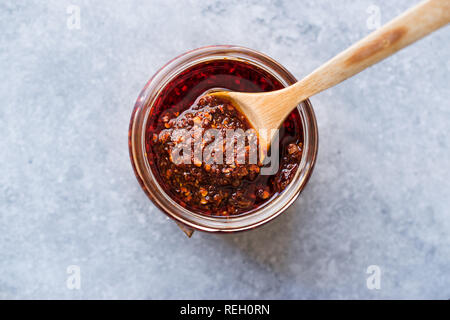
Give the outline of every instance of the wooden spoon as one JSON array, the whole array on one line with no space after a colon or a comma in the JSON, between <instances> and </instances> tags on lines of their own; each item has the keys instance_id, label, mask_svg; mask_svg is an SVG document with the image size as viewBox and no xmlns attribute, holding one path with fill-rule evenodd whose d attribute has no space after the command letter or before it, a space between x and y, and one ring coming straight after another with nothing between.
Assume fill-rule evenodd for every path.
<instances>
[{"instance_id":1,"label":"wooden spoon","mask_svg":"<svg viewBox=\"0 0 450 320\"><path fill-rule=\"evenodd\" d=\"M265 93L219 92L211 93L211 95L228 100L244 114L257 132L261 132L263 128L270 133L265 137L260 135L260 145L269 147L276 130L269 130L279 128L285 119L298 104L309 97L333 86L369 67L446 24L450 22L450 0L431 0L420 3L339 54L315 70L303 79L295 84L280 90Z\"/></svg>"}]
</instances>

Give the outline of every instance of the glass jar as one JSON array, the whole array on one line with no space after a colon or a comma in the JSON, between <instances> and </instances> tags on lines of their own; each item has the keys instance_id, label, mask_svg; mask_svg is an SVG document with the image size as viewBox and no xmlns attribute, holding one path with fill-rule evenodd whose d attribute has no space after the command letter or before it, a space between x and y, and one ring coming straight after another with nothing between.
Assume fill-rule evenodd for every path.
<instances>
[{"instance_id":1,"label":"glass jar","mask_svg":"<svg viewBox=\"0 0 450 320\"><path fill-rule=\"evenodd\" d=\"M170 61L163 67L150 79L141 92L136 102L131 118L129 130L129 148L131 161L137 178L144 191L157 207L178 223L183 230L190 236L193 229L209 232L221 232L226 233L251 229L266 223L277 217L283 212L294 202L306 185L313 170L318 150L318 134L317 125L313 109L309 100L303 101L297 108L301 119L303 130L303 152L299 167L293 179L283 192L263 206L249 213L237 216L219 217L207 216L191 211L177 203L163 191L151 169L146 156L145 143L145 133L151 109L161 90L173 78L188 68L199 63L216 60L233 59L242 61L260 68L271 74L285 86L293 85L296 81L293 75L277 62L265 55L254 50L237 46L219 45L199 48L185 53Z\"/></svg>"}]
</instances>

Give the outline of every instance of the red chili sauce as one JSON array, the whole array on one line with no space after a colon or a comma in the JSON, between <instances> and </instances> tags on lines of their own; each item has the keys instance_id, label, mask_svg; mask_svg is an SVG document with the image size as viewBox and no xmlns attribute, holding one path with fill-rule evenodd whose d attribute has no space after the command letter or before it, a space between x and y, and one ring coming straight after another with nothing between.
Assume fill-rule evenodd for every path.
<instances>
[{"instance_id":1,"label":"red chili sauce","mask_svg":"<svg viewBox=\"0 0 450 320\"><path fill-rule=\"evenodd\" d=\"M210 216L229 216L243 214L263 205L284 190L294 177L301 159L303 144L302 127L298 111L294 110L285 121L279 133L279 169L275 175L260 175L261 164L215 164L194 160L188 164L174 164L170 152L176 143L171 137L172 130L184 128L189 130L196 126L203 130L214 128L221 130L240 128L244 130L252 128L244 116L227 102L210 98L200 98L211 89L224 88L232 91L251 92L271 91L283 88L282 84L275 78L264 70L245 62L236 60L215 60L198 64L189 68L172 79L162 90L155 102L150 114L146 130L146 152L152 171L162 188L170 197L181 205L195 212Z\"/></svg>"}]
</instances>

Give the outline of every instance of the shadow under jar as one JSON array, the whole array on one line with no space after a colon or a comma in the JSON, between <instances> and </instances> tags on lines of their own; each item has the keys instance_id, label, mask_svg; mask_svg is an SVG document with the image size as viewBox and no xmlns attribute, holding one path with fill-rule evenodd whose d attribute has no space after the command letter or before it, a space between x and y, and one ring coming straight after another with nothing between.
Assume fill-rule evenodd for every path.
<instances>
[{"instance_id":1,"label":"shadow under jar","mask_svg":"<svg viewBox=\"0 0 450 320\"><path fill-rule=\"evenodd\" d=\"M279 133L280 167L275 175L255 175L250 178L241 180L239 186L225 185L219 188L225 195L218 206L211 206L206 203L197 203L190 195L198 190L179 188L171 181L165 166L167 162L158 139L161 133L168 128L168 121L188 110L202 95L213 90L224 89L234 91L256 92L277 90L295 83L296 79L283 67L272 59L254 50L235 46L209 46L190 51L172 60L156 73L144 87L136 102L131 119L129 133L129 148L131 160L136 176L143 189L156 206L176 221L189 236L193 229L210 232L231 232L247 230L264 224L278 216L292 204L306 185L314 166L318 148L318 133L314 112L308 99L303 102L286 119ZM211 184L209 188L199 188L198 192L211 192L211 198L219 187ZM190 169L199 174L208 174L203 166L197 167L191 165ZM288 154L300 151L294 161Z\"/></svg>"}]
</instances>

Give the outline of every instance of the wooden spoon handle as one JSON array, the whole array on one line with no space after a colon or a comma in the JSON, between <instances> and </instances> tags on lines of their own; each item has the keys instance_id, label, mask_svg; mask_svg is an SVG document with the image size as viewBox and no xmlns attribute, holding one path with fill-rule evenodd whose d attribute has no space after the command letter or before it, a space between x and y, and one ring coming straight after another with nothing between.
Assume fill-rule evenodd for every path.
<instances>
[{"instance_id":1,"label":"wooden spoon handle","mask_svg":"<svg viewBox=\"0 0 450 320\"><path fill-rule=\"evenodd\" d=\"M369 67L437 29L449 23L450 19L450 0L429 0L421 3L410 9L403 14L383 26L336 56L314 71L305 78L290 87L285 89L287 94L293 97L296 101L295 105L309 97L335 85Z\"/></svg>"}]
</instances>

